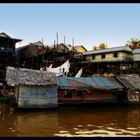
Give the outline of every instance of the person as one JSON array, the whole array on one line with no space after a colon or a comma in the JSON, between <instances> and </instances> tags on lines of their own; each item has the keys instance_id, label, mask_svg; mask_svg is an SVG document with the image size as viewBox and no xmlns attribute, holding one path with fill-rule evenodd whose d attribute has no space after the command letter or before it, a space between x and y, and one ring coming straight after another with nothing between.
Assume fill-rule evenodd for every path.
<instances>
[{"instance_id":1,"label":"person","mask_svg":"<svg viewBox=\"0 0 140 140\"><path fill-rule=\"evenodd\" d=\"M62 71L63 77L65 74L65 69L63 67Z\"/></svg>"}]
</instances>

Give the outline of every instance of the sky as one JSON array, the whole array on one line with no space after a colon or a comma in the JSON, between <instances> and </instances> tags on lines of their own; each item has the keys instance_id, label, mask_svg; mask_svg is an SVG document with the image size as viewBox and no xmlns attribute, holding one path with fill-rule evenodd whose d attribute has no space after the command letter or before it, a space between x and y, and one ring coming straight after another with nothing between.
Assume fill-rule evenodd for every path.
<instances>
[{"instance_id":1,"label":"sky","mask_svg":"<svg viewBox=\"0 0 140 140\"><path fill-rule=\"evenodd\" d=\"M52 45L54 42L54 40L57 40L56 33L58 33L58 43L64 43L64 35L65 37L65 43L73 45L72 41L74 37L74 45L82 45L88 50L92 50L93 46L97 46L102 43L106 43L110 47L115 47L124 45L132 38L136 38L140 39L140 4L128 3L115 3L117 4L109 3L73 3L69 4L63 3L26 3L22 4L18 3L4 4L0 3L0 32L4 32L14 38L22 39L22 41L15 46L19 47L25 45L31 42L42 41L43 39L43 43L47 45Z\"/></svg>"}]
</instances>

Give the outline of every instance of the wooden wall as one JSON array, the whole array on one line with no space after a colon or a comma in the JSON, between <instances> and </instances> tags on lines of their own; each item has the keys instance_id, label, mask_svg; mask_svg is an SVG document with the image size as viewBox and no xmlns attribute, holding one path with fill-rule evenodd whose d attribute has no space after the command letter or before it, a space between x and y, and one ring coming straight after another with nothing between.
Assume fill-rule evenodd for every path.
<instances>
[{"instance_id":1,"label":"wooden wall","mask_svg":"<svg viewBox=\"0 0 140 140\"><path fill-rule=\"evenodd\" d=\"M16 91L15 96L17 104L19 108L54 108L58 106L57 91L57 87L56 85L42 86L34 86L20 85L16 87Z\"/></svg>"}]
</instances>

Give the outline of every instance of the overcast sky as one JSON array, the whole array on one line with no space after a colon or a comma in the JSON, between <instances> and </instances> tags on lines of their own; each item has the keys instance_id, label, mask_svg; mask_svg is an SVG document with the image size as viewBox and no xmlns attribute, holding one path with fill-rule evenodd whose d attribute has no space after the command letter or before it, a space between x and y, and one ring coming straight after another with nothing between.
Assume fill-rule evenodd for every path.
<instances>
[{"instance_id":1,"label":"overcast sky","mask_svg":"<svg viewBox=\"0 0 140 140\"><path fill-rule=\"evenodd\" d=\"M44 44L49 45L53 44L54 40L56 40L56 34L58 31L58 42L64 42L64 36L66 36L66 44L72 44L72 39L74 36L74 45L84 45L87 50L91 50L93 46L97 45L97 46L101 43L107 43L109 47L115 47L125 45L127 41L133 38L140 38L140 4L132 4L134 3L126 4L125 3L119 4L99 4L88 4L84 3L78 4L75 3L71 4L62 4L58 3L54 4L47 4L49 3L43 4L36 3L26 4L4 4L0 3L0 32L4 32L12 37L22 39L24 40L16 46L21 46L30 42L41 41L43 37Z\"/></svg>"}]
</instances>

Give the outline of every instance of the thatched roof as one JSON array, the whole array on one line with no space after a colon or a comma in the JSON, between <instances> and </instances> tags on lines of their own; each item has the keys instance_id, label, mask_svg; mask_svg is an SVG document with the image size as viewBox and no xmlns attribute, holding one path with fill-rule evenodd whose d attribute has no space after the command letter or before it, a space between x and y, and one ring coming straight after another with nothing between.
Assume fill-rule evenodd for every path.
<instances>
[{"instance_id":1,"label":"thatched roof","mask_svg":"<svg viewBox=\"0 0 140 140\"><path fill-rule=\"evenodd\" d=\"M18 68L10 67L8 66L6 69L6 80L8 85L35 85L43 86L46 85L57 84L57 80L55 74L52 74L54 73L44 71L36 70L22 68Z\"/></svg>"}]
</instances>

